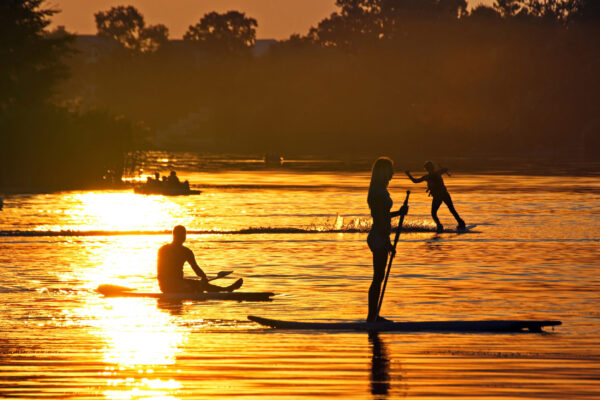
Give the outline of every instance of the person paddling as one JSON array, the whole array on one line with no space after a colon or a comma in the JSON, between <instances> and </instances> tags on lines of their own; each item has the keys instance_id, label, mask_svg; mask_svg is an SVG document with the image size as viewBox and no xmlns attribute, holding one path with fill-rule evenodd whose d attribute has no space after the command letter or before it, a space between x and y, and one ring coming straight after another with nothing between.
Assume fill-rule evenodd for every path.
<instances>
[{"instance_id":1,"label":"person paddling","mask_svg":"<svg viewBox=\"0 0 600 400\"><path fill-rule=\"evenodd\" d=\"M437 232L442 232L444 228L438 219L437 212L442 202L444 202L458 223L458 229L465 229L466 226L464 221L459 215L455 209L450 195L444 183L442 176L445 173L449 175L447 168L441 168L436 170L432 161L427 161L424 166L429 173L419 178L414 178L408 170L405 173L413 183L427 182L427 191L432 198L431 213L433 219L437 227Z\"/></svg>"},{"instance_id":2,"label":"person paddling","mask_svg":"<svg viewBox=\"0 0 600 400\"><path fill-rule=\"evenodd\" d=\"M157 270L158 274L158 281L160 289L163 293L217 292L230 292L241 287L243 283L243 279L239 279L231 285L227 287L221 287L209 283L206 275L197 263L192 250L182 245L186 239L186 230L184 226L179 225L174 227L173 232L173 239L171 243L163 245L158 252ZM201 279L199 280L183 278L183 269L185 262L188 262L193 270Z\"/></svg>"},{"instance_id":3,"label":"person paddling","mask_svg":"<svg viewBox=\"0 0 600 400\"><path fill-rule=\"evenodd\" d=\"M408 206L402 206L398 212L391 212L393 202L387 189L390 181L393 175L393 161L387 157L379 157L373 165L371 178L367 200L373 220L372 226L367 239L367 242L373 256L373 279L369 289L368 300L368 309L367 322L386 321L386 319L378 316L378 310L381 287L385 274L389 252L396 252L389 238L391 231L391 218L400 215L406 215L408 212Z\"/></svg>"}]
</instances>

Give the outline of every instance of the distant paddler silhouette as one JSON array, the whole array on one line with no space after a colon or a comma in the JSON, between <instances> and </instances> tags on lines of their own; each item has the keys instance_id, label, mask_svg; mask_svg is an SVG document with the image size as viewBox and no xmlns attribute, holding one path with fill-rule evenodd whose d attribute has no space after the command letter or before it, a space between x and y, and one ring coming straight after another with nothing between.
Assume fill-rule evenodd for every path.
<instances>
[{"instance_id":1,"label":"distant paddler silhouette","mask_svg":"<svg viewBox=\"0 0 600 400\"><path fill-rule=\"evenodd\" d=\"M445 173L449 175L447 168L435 169L434 163L431 161L427 161L424 165L424 167L429 173L419 178L414 178L409 171L405 171L406 175L410 178L413 183L427 182L427 191L432 198L431 213L433 219L437 227L437 232L442 232L444 228L438 219L437 212L442 202L445 203L452 214L455 218L458 224L457 229L462 230L467 229L464 221L459 215L455 209L450 195L444 183L442 176Z\"/></svg>"}]
</instances>

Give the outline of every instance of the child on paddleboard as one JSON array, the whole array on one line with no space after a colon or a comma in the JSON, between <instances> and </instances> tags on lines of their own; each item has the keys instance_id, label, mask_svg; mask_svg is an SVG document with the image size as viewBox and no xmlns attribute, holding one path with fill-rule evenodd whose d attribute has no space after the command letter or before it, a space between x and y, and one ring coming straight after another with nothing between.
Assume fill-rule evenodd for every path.
<instances>
[{"instance_id":1,"label":"child on paddleboard","mask_svg":"<svg viewBox=\"0 0 600 400\"><path fill-rule=\"evenodd\" d=\"M409 171L405 171L406 175L410 178L413 183L427 182L427 191L432 198L431 213L433 219L437 226L437 232L442 232L444 228L438 219L437 212L442 202L446 204L448 208L457 221L458 225L457 229L465 230L466 226L464 220L459 215L455 209L450 195L444 183L442 176L445 173L449 175L447 168L441 168L436 170L433 161L427 161L424 166L428 173L420 178L414 178Z\"/></svg>"}]
</instances>

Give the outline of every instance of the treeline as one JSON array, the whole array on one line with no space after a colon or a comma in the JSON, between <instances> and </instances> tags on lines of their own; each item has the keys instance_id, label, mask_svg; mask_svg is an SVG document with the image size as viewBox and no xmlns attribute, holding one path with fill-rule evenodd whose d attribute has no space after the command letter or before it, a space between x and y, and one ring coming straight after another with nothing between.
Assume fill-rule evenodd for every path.
<instances>
[{"instance_id":1,"label":"treeline","mask_svg":"<svg viewBox=\"0 0 600 400\"><path fill-rule=\"evenodd\" d=\"M385 153L404 157L475 156L505 156L593 158L600 154L600 2L593 0L497 0L492 7L480 6L469 11L465 0L336 0L338 10L305 33L276 43L260 56L255 53L257 20L239 12L209 13L191 24L183 40L169 40L167 26L146 24L141 13L129 5L96 12L97 36L76 38L60 29L48 33L47 26L54 12L42 8L42 0L10 0L0 4L0 59L9 61L0 64L0 127L3 133L1 185L26 177L34 183L65 180L86 181L108 169L120 171L123 152L141 145L140 134L146 135L154 146L218 152L262 152L365 155ZM71 76L65 79L68 64Z\"/></svg>"},{"instance_id":2,"label":"treeline","mask_svg":"<svg viewBox=\"0 0 600 400\"><path fill-rule=\"evenodd\" d=\"M65 62L73 53L71 46L75 38L63 31L49 32L47 27L56 11L43 7L43 0L9 0L0 2L0 184L1 190L39 190L88 187L106 184L102 177L119 178L122 170L124 153L132 148L135 129L134 124L100 110L72 111L56 105L55 98L57 84L68 77L68 69Z\"/></svg>"},{"instance_id":3,"label":"treeline","mask_svg":"<svg viewBox=\"0 0 600 400\"><path fill-rule=\"evenodd\" d=\"M469 156L474 154L573 157L592 157L599 154L600 32L599 2L591 0L497 0L493 7L480 6L469 11L465 0L336 0L339 10L323 20L304 35L295 35L276 44L260 57L251 57L257 22L241 13L208 14L188 30L183 41L168 40L166 27L152 45L131 44L130 37L143 38L143 34L112 33L106 15L113 16L114 26L122 27L130 6L96 14L99 36L110 37L121 45L103 53L93 65L82 59L74 67L76 77L65 90L65 98L78 92L77 82L94 82L94 103L147 124L157 135L158 143L211 151L291 152L321 154L341 153L352 154L379 153L383 149L425 157L442 155ZM138 24L143 27L143 18L136 10ZM177 137L176 130L187 132Z\"/></svg>"}]
</instances>

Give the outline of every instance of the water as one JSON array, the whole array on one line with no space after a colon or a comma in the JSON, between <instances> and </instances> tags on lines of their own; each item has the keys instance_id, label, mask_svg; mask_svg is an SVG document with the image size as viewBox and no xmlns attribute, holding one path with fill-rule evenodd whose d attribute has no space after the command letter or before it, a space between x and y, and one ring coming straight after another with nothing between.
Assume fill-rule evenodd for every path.
<instances>
[{"instance_id":1,"label":"water","mask_svg":"<svg viewBox=\"0 0 600 400\"><path fill-rule=\"evenodd\" d=\"M238 399L264 397L282 399L335 397L344 399L427 398L600 398L600 274L600 179L592 177L493 175L456 175L446 180L457 208L467 223L478 223L472 234L435 234L428 213L430 201L423 189L397 174L389 191L399 207L407 189L412 190L407 232L402 234L381 314L396 320L495 319L559 319L564 324L546 334L513 334L367 333L280 332L264 329L245 319L250 314L282 319L328 321L356 321L366 315L366 294L371 278L371 258L365 242L369 222L366 195L369 174L361 172L262 171L251 168L228 172L202 171L183 175L204 192L198 196L169 198L135 195L126 191L82 192L6 196L0 219L0 391L1 397L50 398L164 399L225 397ZM93 290L101 283L114 283L156 292L156 249L169 240L168 230L180 223L192 230L187 243L210 276L220 270L236 271L224 284L243 276L245 291L273 291L280 294L270 303L198 302L165 303L154 299L100 297ZM444 205L439 214L448 228L455 224Z\"/></svg>"}]
</instances>

